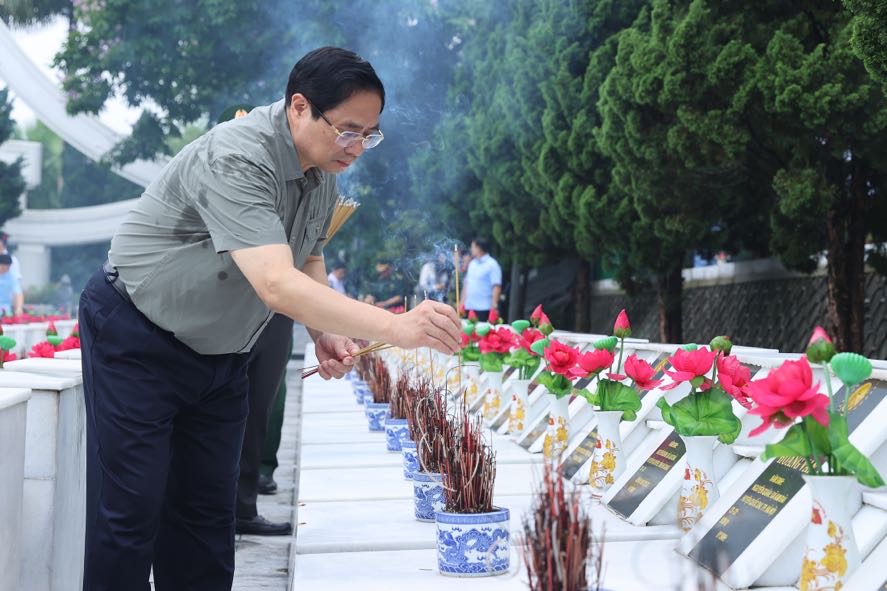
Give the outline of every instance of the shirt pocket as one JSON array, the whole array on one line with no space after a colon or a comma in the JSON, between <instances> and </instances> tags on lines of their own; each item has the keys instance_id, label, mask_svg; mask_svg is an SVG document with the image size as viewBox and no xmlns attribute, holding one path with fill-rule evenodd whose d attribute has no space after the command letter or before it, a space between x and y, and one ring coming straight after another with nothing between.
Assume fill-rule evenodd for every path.
<instances>
[{"instance_id":1,"label":"shirt pocket","mask_svg":"<svg viewBox=\"0 0 887 591\"><path fill-rule=\"evenodd\" d=\"M310 216L306 223L300 240L298 236L293 236L291 243L296 268L301 268L308 256L310 256L315 244L320 237L323 227L325 219L324 215L321 213Z\"/></svg>"}]
</instances>

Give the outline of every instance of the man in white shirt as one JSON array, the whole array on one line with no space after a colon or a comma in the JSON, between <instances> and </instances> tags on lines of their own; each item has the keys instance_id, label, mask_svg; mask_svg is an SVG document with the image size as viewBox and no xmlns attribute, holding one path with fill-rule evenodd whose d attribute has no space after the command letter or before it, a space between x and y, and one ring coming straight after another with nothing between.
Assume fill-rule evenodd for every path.
<instances>
[{"instance_id":1,"label":"man in white shirt","mask_svg":"<svg viewBox=\"0 0 887 591\"><path fill-rule=\"evenodd\" d=\"M327 277L329 287L346 296L346 292L344 280L347 272L344 264L340 262L334 264L331 271Z\"/></svg>"},{"instance_id":2,"label":"man in white shirt","mask_svg":"<svg viewBox=\"0 0 887 591\"><path fill-rule=\"evenodd\" d=\"M501 293L502 273L499 263L489 254L489 242L483 238L475 238L471 244L471 252L472 258L465 277L461 303L467 313L473 311L479 320L487 321L491 311L495 310L498 316L498 304Z\"/></svg>"}]
</instances>

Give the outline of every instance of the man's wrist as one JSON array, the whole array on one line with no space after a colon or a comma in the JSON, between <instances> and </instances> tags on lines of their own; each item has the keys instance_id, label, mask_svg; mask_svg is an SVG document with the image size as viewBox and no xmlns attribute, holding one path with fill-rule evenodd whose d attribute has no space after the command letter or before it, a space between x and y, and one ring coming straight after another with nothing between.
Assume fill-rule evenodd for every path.
<instances>
[{"instance_id":1,"label":"man's wrist","mask_svg":"<svg viewBox=\"0 0 887 591\"><path fill-rule=\"evenodd\" d=\"M308 333L311 338L315 343L316 344L324 333L321 331L306 327Z\"/></svg>"}]
</instances>

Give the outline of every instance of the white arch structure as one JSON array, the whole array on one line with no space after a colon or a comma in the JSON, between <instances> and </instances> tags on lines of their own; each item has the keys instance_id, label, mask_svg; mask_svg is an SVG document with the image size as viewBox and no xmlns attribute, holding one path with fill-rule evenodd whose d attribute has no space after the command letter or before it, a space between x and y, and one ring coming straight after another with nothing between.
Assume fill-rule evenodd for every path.
<instances>
[{"instance_id":1,"label":"white arch structure","mask_svg":"<svg viewBox=\"0 0 887 591\"><path fill-rule=\"evenodd\" d=\"M62 92L19 47L6 24L0 21L0 77L15 94L17 98L29 106L43 123L66 142L92 160L97 161L122 139L120 135L102 123L96 116L80 114L73 116L65 111L66 102ZM26 209L21 216L6 223L4 229L18 246L17 254L25 272L24 282L29 285L45 284L49 278L49 247L99 242L109 240L135 200L129 200L89 207L46 210ZM153 161L140 160L115 169L116 173L137 184L145 186L158 175L167 159Z\"/></svg>"}]
</instances>

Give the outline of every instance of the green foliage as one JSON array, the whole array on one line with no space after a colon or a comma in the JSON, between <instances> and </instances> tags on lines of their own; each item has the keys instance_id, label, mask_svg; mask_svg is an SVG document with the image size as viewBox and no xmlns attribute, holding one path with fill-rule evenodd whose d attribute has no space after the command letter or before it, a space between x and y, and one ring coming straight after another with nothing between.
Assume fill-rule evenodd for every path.
<instances>
[{"instance_id":1,"label":"green foliage","mask_svg":"<svg viewBox=\"0 0 887 591\"><path fill-rule=\"evenodd\" d=\"M765 460L780 457L798 457L808 459L808 470L811 474L846 475L855 475L860 483L869 487L879 487L885 484L877 470L867 458L850 442L847 422L846 418L837 413L829 412L829 427L824 427L811 417L805 417L801 422L793 424L779 442L767 445L761 457ZM822 464L830 459L832 463L826 469Z\"/></svg>"},{"instance_id":2,"label":"green foliage","mask_svg":"<svg viewBox=\"0 0 887 591\"><path fill-rule=\"evenodd\" d=\"M641 401L638 392L633 388L617 381L606 379L600 379L594 393L584 390L577 392L600 411L623 411L622 419L626 421L634 421L641 406Z\"/></svg>"},{"instance_id":3,"label":"green foliage","mask_svg":"<svg viewBox=\"0 0 887 591\"><path fill-rule=\"evenodd\" d=\"M20 157L12 163L0 162L0 227L7 221L20 215L19 197L25 190L25 182L21 174L22 166L22 161ZM0 88L0 144L11 138L15 127L11 116L12 104L8 97L8 91Z\"/></svg>"},{"instance_id":4,"label":"green foliage","mask_svg":"<svg viewBox=\"0 0 887 591\"><path fill-rule=\"evenodd\" d=\"M562 375L545 370L536 377L536 381L545 388L558 399L559 399L572 393L572 382Z\"/></svg>"},{"instance_id":5,"label":"green foliage","mask_svg":"<svg viewBox=\"0 0 887 591\"><path fill-rule=\"evenodd\" d=\"M63 83L70 113L98 112L112 94L120 92L132 106L142 106L149 98L161 108L162 115L144 114L136 125L136 133L115 150L114 157L121 163L166 152L164 137L177 134L179 125L193 122L208 113L211 120L232 102L253 102L282 94L288 68L278 44L285 39L290 20L279 16L270 3L239 2L231 0L202 0L180 3L84 0L73 12L78 25L70 29L66 43L54 62L66 74ZM244 23L250 23L249 34L244 34Z\"/></svg>"},{"instance_id":6,"label":"green foliage","mask_svg":"<svg viewBox=\"0 0 887 591\"><path fill-rule=\"evenodd\" d=\"M69 19L72 12L72 0L3 0L0 4L0 19L11 24L21 26L28 26L45 22L61 14Z\"/></svg>"},{"instance_id":7,"label":"green foliage","mask_svg":"<svg viewBox=\"0 0 887 591\"><path fill-rule=\"evenodd\" d=\"M499 353L490 352L480 354L480 366L483 371L488 372L501 372L503 369L503 355Z\"/></svg>"},{"instance_id":8,"label":"green foliage","mask_svg":"<svg viewBox=\"0 0 887 591\"><path fill-rule=\"evenodd\" d=\"M854 51L863 62L867 70L874 79L879 80L887 92L887 26L887 0L843 0L843 4L854 14L851 43Z\"/></svg>"},{"instance_id":9,"label":"green foliage","mask_svg":"<svg viewBox=\"0 0 887 591\"><path fill-rule=\"evenodd\" d=\"M683 436L717 436L722 443L731 444L739 435L741 428L741 422L734 415L732 409L732 398L728 395L718 386L714 386L703 392L692 392L671 406L663 397L656 402L662 413L663 420L674 428L676 432Z\"/></svg>"}]
</instances>

